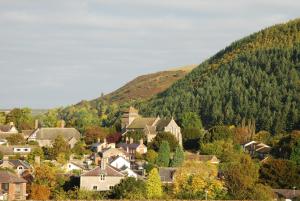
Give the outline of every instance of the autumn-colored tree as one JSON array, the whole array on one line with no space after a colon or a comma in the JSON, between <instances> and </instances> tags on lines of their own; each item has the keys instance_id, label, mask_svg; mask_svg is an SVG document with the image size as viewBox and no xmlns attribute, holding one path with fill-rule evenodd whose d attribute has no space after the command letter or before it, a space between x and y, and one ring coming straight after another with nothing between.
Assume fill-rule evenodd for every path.
<instances>
[{"instance_id":1,"label":"autumn-colored tree","mask_svg":"<svg viewBox=\"0 0 300 201\"><path fill-rule=\"evenodd\" d=\"M296 165L293 161L278 159L269 159L261 166L260 171L260 180L262 183L270 185L273 188L291 188L295 187L300 188L300 167Z\"/></svg>"},{"instance_id":2,"label":"autumn-colored tree","mask_svg":"<svg viewBox=\"0 0 300 201\"><path fill-rule=\"evenodd\" d=\"M178 168L174 176L174 193L178 198L185 199L205 199L206 195L208 199L220 199L224 197L226 193L226 189L222 181L218 180L217 176L218 172L217 166L213 164L196 161L186 161L182 167Z\"/></svg>"},{"instance_id":3,"label":"autumn-colored tree","mask_svg":"<svg viewBox=\"0 0 300 201\"><path fill-rule=\"evenodd\" d=\"M27 159L29 163L34 164L35 160L35 157L38 156L39 156L41 161L44 159L44 153L42 148L38 147L34 148L27 156Z\"/></svg>"},{"instance_id":4,"label":"autumn-colored tree","mask_svg":"<svg viewBox=\"0 0 300 201\"><path fill-rule=\"evenodd\" d=\"M253 140L265 143L268 143L271 137L271 134L267 131L260 131L254 135Z\"/></svg>"},{"instance_id":5,"label":"autumn-colored tree","mask_svg":"<svg viewBox=\"0 0 300 201\"><path fill-rule=\"evenodd\" d=\"M46 164L42 164L41 166L37 167L36 166L35 172L35 176L34 183L39 185L43 185L47 186L51 189L55 187L57 183L56 178L56 170L52 167Z\"/></svg>"},{"instance_id":6,"label":"autumn-colored tree","mask_svg":"<svg viewBox=\"0 0 300 201\"><path fill-rule=\"evenodd\" d=\"M227 188L230 195L233 199L253 199L254 196L257 196L254 198L259 200L263 197L259 197L262 190L265 190L264 196L269 195L273 195L269 188L260 184L258 179L259 175L259 168L258 164L254 163L249 155L243 154L238 155L235 159L231 161L227 162L222 165L222 171L224 175ZM266 200L271 200L272 198L271 196ZM266 188L260 188L264 186Z\"/></svg>"},{"instance_id":7,"label":"autumn-colored tree","mask_svg":"<svg viewBox=\"0 0 300 201\"><path fill-rule=\"evenodd\" d=\"M100 127L98 126L94 126L96 127L91 127L86 130L85 133L85 141L87 144L91 144L92 143L97 142L98 139L102 140L108 136L109 132L107 128Z\"/></svg>"},{"instance_id":8,"label":"autumn-colored tree","mask_svg":"<svg viewBox=\"0 0 300 201\"><path fill-rule=\"evenodd\" d=\"M50 188L46 185L37 184L33 184L31 185L30 194L30 199L33 200L49 200L51 191L50 192Z\"/></svg>"},{"instance_id":9,"label":"autumn-colored tree","mask_svg":"<svg viewBox=\"0 0 300 201\"><path fill-rule=\"evenodd\" d=\"M154 164L155 163L158 156L157 152L153 151L155 150L149 149L146 154L146 157L145 157L148 162Z\"/></svg>"},{"instance_id":10,"label":"autumn-colored tree","mask_svg":"<svg viewBox=\"0 0 300 201\"><path fill-rule=\"evenodd\" d=\"M31 113L31 110L28 108L15 108L9 112L6 117L6 123L14 122L14 123L16 127L19 131L20 132L23 130L33 129L33 123L34 125Z\"/></svg>"},{"instance_id":11,"label":"autumn-colored tree","mask_svg":"<svg viewBox=\"0 0 300 201\"><path fill-rule=\"evenodd\" d=\"M149 199L154 199L159 198L161 197L163 193L161 180L158 172L157 168L153 168L149 173L146 183L146 197Z\"/></svg>"},{"instance_id":12,"label":"autumn-colored tree","mask_svg":"<svg viewBox=\"0 0 300 201\"><path fill-rule=\"evenodd\" d=\"M238 144L243 144L250 140L251 138L251 133L249 129L250 128L244 127L238 127L234 129L234 138L233 138L235 143Z\"/></svg>"}]
</instances>

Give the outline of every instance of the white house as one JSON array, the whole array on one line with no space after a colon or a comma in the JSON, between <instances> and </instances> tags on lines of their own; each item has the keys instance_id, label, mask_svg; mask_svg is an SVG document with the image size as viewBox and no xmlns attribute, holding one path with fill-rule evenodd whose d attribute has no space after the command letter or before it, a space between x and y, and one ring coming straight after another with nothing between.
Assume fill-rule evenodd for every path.
<instances>
[{"instance_id":1,"label":"white house","mask_svg":"<svg viewBox=\"0 0 300 201\"><path fill-rule=\"evenodd\" d=\"M116 168L121 170L121 172L130 177L134 177L137 178L137 174L131 169L130 162L124 158L120 156L116 157L118 158L113 159L110 163L110 165Z\"/></svg>"}]
</instances>

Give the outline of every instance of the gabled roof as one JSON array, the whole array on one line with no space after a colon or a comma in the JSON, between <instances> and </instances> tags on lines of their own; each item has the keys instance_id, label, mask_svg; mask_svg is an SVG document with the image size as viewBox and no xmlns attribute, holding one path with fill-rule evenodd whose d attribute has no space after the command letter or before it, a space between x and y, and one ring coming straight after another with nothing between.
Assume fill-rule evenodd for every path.
<instances>
[{"instance_id":1,"label":"gabled roof","mask_svg":"<svg viewBox=\"0 0 300 201\"><path fill-rule=\"evenodd\" d=\"M54 140L60 135L66 139L68 140L74 137L75 138L78 140L79 138L80 140L80 135L79 131L74 128L39 128L33 133L36 133L36 139L39 140Z\"/></svg>"},{"instance_id":2,"label":"gabled roof","mask_svg":"<svg viewBox=\"0 0 300 201\"><path fill-rule=\"evenodd\" d=\"M9 132L12 127L12 125L7 124L5 125L0 125L0 132Z\"/></svg>"},{"instance_id":3,"label":"gabled roof","mask_svg":"<svg viewBox=\"0 0 300 201\"><path fill-rule=\"evenodd\" d=\"M150 126L153 125L153 124L157 118L151 118L153 117L148 118L144 118L141 117L134 119L132 123L126 128L131 129L143 129L147 126L146 125Z\"/></svg>"},{"instance_id":4,"label":"gabled roof","mask_svg":"<svg viewBox=\"0 0 300 201\"><path fill-rule=\"evenodd\" d=\"M10 172L6 170L0 170L0 183L24 183L28 182L24 179L17 176L11 172Z\"/></svg>"},{"instance_id":5,"label":"gabled roof","mask_svg":"<svg viewBox=\"0 0 300 201\"><path fill-rule=\"evenodd\" d=\"M127 147L130 149L135 149L139 147L141 145L138 143L130 143L132 144L124 143L120 143L116 146L119 147L120 147L124 149L127 149Z\"/></svg>"},{"instance_id":6,"label":"gabled roof","mask_svg":"<svg viewBox=\"0 0 300 201\"><path fill-rule=\"evenodd\" d=\"M156 130L159 131L164 131L164 128L169 125L169 124L171 121L171 119L160 119L157 124Z\"/></svg>"},{"instance_id":7,"label":"gabled roof","mask_svg":"<svg viewBox=\"0 0 300 201\"><path fill-rule=\"evenodd\" d=\"M104 170L99 166L98 166L95 168L81 175L82 176L100 176L101 174L105 174L105 176L114 177L124 177L125 175L118 169L108 164L107 163Z\"/></svg>"},{"instance_id":8,"label":"gabled roof","mask_svg":"<svg viewBox=\"0 0 300 201\"><path fill-rule=\"evenodd\" d=\"M16 169L18 166L22 166L26 169L30 169L31 168L30 164L25 161L20 160L16 159L17 160L8 160L10 164L11 163ZM3 160L1 160L0 163L1 166L3 164Z\"/></svg>"}]
</instances>

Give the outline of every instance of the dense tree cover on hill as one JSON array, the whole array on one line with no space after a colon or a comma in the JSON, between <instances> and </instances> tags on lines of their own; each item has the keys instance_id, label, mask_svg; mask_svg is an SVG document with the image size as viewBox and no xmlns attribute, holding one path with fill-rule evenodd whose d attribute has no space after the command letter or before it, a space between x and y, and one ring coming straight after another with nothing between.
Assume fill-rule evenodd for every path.
<instances>
[{"instance_id":1,"label":"dense tree cover on hill","mask_svg":"<svg viewBox=\"0 0 300 201\"><path fill-rule=\"evenodd\" d=\"M288 23L274 26L254 34L234 43L200 65L184 78L178 81L167 90L148 102L138 104L144 114L150 115L155 115L174 116L181 121L185 112L195 112L201 117L203 124L207 127L221 123L228 124L240 124L243 118L248 119L255 119L258 130L265 130L275 133L284 130L291 130L300 126L300 121L300 24L300 20L298 19Z\"/></svg>"}]
</instances>

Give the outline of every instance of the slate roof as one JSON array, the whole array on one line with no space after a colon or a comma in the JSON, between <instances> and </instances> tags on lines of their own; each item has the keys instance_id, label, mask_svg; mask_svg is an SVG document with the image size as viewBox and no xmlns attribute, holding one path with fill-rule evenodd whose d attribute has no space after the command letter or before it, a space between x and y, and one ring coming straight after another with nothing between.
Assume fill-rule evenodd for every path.
<instances>
[{"instance_id":1,"label":"slate roof","mask_svg":"<svg viewBox=\"0 0 300 201\"><path fill-rule=\"evenodd\" d=\"M17 166L22 166L26 168L26 169L30 169L31 168L30 164L25 161L20 160L16 159L17 160L7 160L16 167L15 168L19 167ZM3 164L3 160L1 160L0 163L1 166Z\"/></svg>"},{"instance_id":2,"label":"slate roof","mask_svg":"<svg viewBox=\"0 0 300 201\"><path fill-rule=\"evenodd\" d=\"M120 143L116 146L119 147L120 147L126 150L128 146L129 149L135 149L139 146L141 145L138 143L130 143L132 144L124 143Z\"/></svg>"},{"instance_id":3,"label":"slate roof","mask_svg":"<svg viewBox=\"0 0 300 201\"><path fill-rule=\"evenodd\" d=\"M170 168L166 167L162 168L163 167L159 168L159 174L162 182L165 182L169 183L173 182L174 173L175 173L177 168Z\"/></svg>"},{"instance_id":4,"label":"slate roof","mask_svg":"<svg viewBox=\"0 0 300 201\"><path fill-rule=\"evenodd\" d=\"M5 125L0 125L0 132L9 132L12 127L11 125L7 124Z\"/></svg>"},{"instance_id":5,"label":"slate roof","mask_svg":"<svg viewBox=\"0 0 300 201\"><path fill-rule=\"evenodd\" d=\"M21 178L10 172L6 170L0 170L0 183L26 183L27 181L25 179Z\"/></svg>"},{"instance_id":6,"label":"slate roof","mask_svg":"<svg viewBox=\"0 0 300 201\"><path fill-rule=\"evenodd\" d=\"M169 119L160 119L157 124L156 130L159 131L164 131L164 128L169 124L171 120Z\"/></svg>"},{"instance_id":7,"label":"slate roof","mask_svg":"<svg viewBox=\"0 0 300 201\"><path fill-rule=\"evenodd\" d=\"M81 175L82 176L100 176L100 174L105 174L105 176L116 177L122 177L126 176L122 173L121 173L119 169L115 168L112 166L108 164L107 163L104 170L102 170L100 166L98 166L95 168Z\"/></svg>"},{"instance_id":8,"label":"slate roof","mask_svg":"<svg viewBox=\"0 0 300 201\"><path fill-rule=\"evenodd\" d=\"M64 137L64 138L69 140L70 139L73 137L77 139L77 140L80 139L80 135L79 131L78 131L74 128L39 128L36 133L36 139L39 140L54 140L60 135Z\"/></svg>"},{"instance_id":9,"label":"slate roof","mask_svg":"<svg viewBox=\"0 0 300 201\"><path fill-rule=\"evenodd\" d=\"M300 196L300 190L286 189L272 189L275 193L280 195L287 199L292 199Z\"/></svg>"},{"instance_id":10,"label":"slate roof","mask_svg":"<svg viewBox=\"0 0 300 201\"><path fill-rule=\"evenodd\" d=\"M126 128L131 129L143 129L147 126L146 125L150 126L155 122L156 118L143 118L139 117L139 118L134 119L132 123Z\"/></svg>"}]
</instances>

